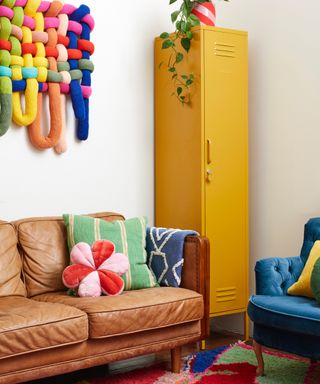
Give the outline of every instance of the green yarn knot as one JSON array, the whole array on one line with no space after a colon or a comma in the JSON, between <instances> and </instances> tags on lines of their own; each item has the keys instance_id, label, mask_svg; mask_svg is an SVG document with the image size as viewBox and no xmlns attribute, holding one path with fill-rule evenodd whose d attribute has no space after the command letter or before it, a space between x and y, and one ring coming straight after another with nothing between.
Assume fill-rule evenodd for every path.
<instances>
[{"instance_id":1,"label":"green yarn knot","mask_svg":"<svg viewBox=\"0 0 320 384\"><path fill-rule=\"evenodd\" d=\"M0 79L0 94L3 95L7 94L10 95L12 94L12 83L10 78L9 77L1 76Z\"/></svg>"},{"instance_id":2,"label":"green yarn knot","mask_svg":"<svg viewBox=\"0 0 320 384\"><path fill-rule=\"evenodd\" d=\"M11 63L11 56L9 52L5 50L0 50L0 66L2 66L9 67Z\"/></svg>"},{"instance_id":3,"label":"green yarn knot","mask_svg":"<svg viewBox=\"0 0 320 384\"><path fill-rule=\"evenodd\" d=\"M0 103L1 107L0 122L0 136L2 136L6 133L10 126L12 117L12 83L10 78L1 76L0 79Z\"/></svg>"},{"instance_id":4,"label":"green yarn knot","mask_svg":"<svg viewBox=\"0 0 320 384\"><path fill-rule=\"evenodd\" d=\"M0 39L3 40L8 40L10 36L11 32L12 29L10 20L6 17L0 17Z\"/></svg>"},{"instance_id":5,"label":"green yarn knot","mask_svg":"<svg viewBox=\"0 0 320 384\"><path fill-rule=\"evenodd\" d=\"M83 76L82 71L78 69L75 69L70 71L70 75L72 80L81 80Z\"/></svg>"},{"instance_id":6,"label":"green yarn knot","mask_svg":"<svg viewBox=\"0 0 320 384\"><path fill-rule=\"evenodd\" d=\"M20 56L21 56L22 53L21 44L18 38L14 36L10 36L9 40L11 43L11 52L10 50L11 55Z\"/></svg>"},{"instance_id":7,"label":"green yarn knot","mask_svg":"<svg viewBox=\"0 0 320 384\"><path fill-rule=\"evenodd\" d=\"M13 9L14 13L14 17L12 19L12 24L17 25L15 26L21 27L23 25L24 17L24 12L22 7L14 7Z\"/></svg>"},{"instance_id":8,"label":"green yarn knot","mask_svg":"<svg viewBox=\"0 0 320 384\"><path fill-rule=\"evenodd\" d=\"M64 71L70 71L70 64L67 62L59 62L58 61L57 66L59 72Z\"/></svg>"},{"instance_id":9,"label":"green yarn knot","mask_svg":"<svg viewBox=\"0 0 320 384\"><path fill-rule=\"evenodd\" d=\"M62 82L63 78L61 74L57 72L50 70L48 70L47 78L47 82L59 83Z\"/></svg>"},{"instance_id":10,"label":"green yarn knot","mask_svg":"<svg viewBox=\"0 0 320 384\"><path fill-rule=\"evenodd\" d=\"M2 5L8 7L12 9L16 1L17 0L3 0L2 3Z\"/></svg>"},{"instance_id":11,"label":"green yarn knot","mask_svg":"<svg viewBox=\"0 0 320 384\"><path fill-rule=\"evenodd\" d=\"M92 72L94 71L94 65L92 61L87 59L81 59L78 61L78 65L79 69L84 70L88 70Z\"/></svg>"}]
</instances>

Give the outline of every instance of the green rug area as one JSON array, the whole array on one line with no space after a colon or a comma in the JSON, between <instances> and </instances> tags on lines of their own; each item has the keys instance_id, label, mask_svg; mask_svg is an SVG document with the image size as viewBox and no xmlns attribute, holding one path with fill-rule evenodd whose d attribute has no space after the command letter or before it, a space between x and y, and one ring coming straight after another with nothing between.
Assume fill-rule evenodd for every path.
<instances>
[{"instance_id":1,"label":"green rug area","mask_svg":"<svg viewBox=\"0 0 320 384\"><path fill-rule=\"evenodd\" d=\"M267 375L257 378L257 382L263 384L302 384L308 372L310 364L307 360L296 360L291 357L283 357L286 355L276 354L264 353L265 371ZM234 363L241 363L245 362L254 366L258 365L257 364L254 352L251 348L245 348L240 346L236 346L229 349L217 360L216 364L227 363L227 364Z\"/></svg>"},{"instance_id":2,"label":"green rug area","mask_svg":"<svg viewBox=\"0 0 320 384\"><path fill-rule=\"evenodd\" d=\"M196 353L186 358L184 367L179 374L174 374L165 370L164 366L153 366L125 373L81 381L77 384L198 384L307 384L313 384L320 383L320 364L316 363L310 364L308 359L301 358L296 356L283 354L278 352L268 351L264 351L265 371L265 376L259 377L256 376L256 366L257 364L253 348L243 343L239 343L235 345L221 347L213 350Z\"/></svg>"},{"instance_id":3,"label":"green rug area","mask_svg":"<svg viewBox=\"0 0 320 384\"><path fill-rule=\"evenodd\" d=\"M257 361L252 347L243 343L239 343L233 346L218 348L217 350L201 352L192 357L190 363L190 375L194 375L190 381L184 383L194 383L245 384L307 384L320 383L320 366L318 363L310 364L308 359L301 358L296 356L265 350L263 354L265 365L265 376L256 377L256 369Z\"/></svg>"}]
</instances>

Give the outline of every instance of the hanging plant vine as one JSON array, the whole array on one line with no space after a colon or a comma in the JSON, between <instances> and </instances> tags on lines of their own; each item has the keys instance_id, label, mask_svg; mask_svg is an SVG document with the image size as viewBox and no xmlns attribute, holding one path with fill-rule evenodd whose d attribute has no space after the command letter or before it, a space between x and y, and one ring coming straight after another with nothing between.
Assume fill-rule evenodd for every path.
<instances>
[{"instance_id":1,"label":"hanging plant vine","mask_svg":"<svg viewBox=\"0 0 320 384\"><path fill-rule=\"evenodd\" d=\"M172 76L175 91L172 93L183 104L189 104L191 100L191 89L194 83L194 75L191 73L180 73L177 66L184 58L184 54L189 52L193 38L192 27L199 25L200 21L197 16L192 13L193 8L198 4L202 4L207 2L211 2L211 0L182 0L182 3L179 9L171 13L171 20L175 27L175 32L171 34L164 32L159 36L162 40L162 49L170 49L172 51L166 64L168 70ZM170 0L169 5L176 3L178 0ZM180 43L185 52L180 51L178 41ZM162 62L160 66L164 63Z\"/></svg>"}]
</instances>

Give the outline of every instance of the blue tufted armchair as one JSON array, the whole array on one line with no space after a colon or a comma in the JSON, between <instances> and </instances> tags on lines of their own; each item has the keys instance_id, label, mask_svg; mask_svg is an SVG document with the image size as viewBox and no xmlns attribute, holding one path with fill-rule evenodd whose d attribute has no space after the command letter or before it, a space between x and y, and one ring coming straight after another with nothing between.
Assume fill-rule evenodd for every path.
<instances>
[{"instance_id":1,"label":"blue tufted armchair","mask_svg":"<svg viewBox=\"0 0 320 384\"><path fill-rule=\"evenodd\" d=\"M254 324L253 341L258 363L257 373L261 375L264 371L264 366L261 347L266 346L307 357L313 360L320 360L320 305L313 299L287 295L287 290L299 277L313 245L316 240L320 240L320 218L312 218L305 225L303 243L300 256L296 257L263 259L258 261L255 268L256 278L256 295L251 296L248 305L248 314Z\"/></svg>"}]
</instances>

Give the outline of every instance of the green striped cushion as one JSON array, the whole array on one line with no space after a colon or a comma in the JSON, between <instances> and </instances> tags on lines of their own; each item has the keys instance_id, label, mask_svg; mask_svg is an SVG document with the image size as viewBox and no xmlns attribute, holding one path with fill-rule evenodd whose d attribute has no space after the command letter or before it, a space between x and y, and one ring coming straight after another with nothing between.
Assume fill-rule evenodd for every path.
<instances>
[{"instance_id":1,"label":"green striped cushion","mask_svg":"<svg viewBox=\"0 0 320 384\"><path fill-rule=\"evenodd\" d=\"M63 216L65 224L67 228L69 251L76 244L80 242L85 242L91 245L97 240L103 239L112 241L115 245L116 252L123 253L128 256L130 266L128 272L122 277L125 282L125 290L130 290L153 287L158 285L154 276L146 264L147 257L145 248L146 238L146 218L142 217L125 220L118 220L110 222L101 219L85 216L66 214Z\"/></svg>"}]
</instances>

